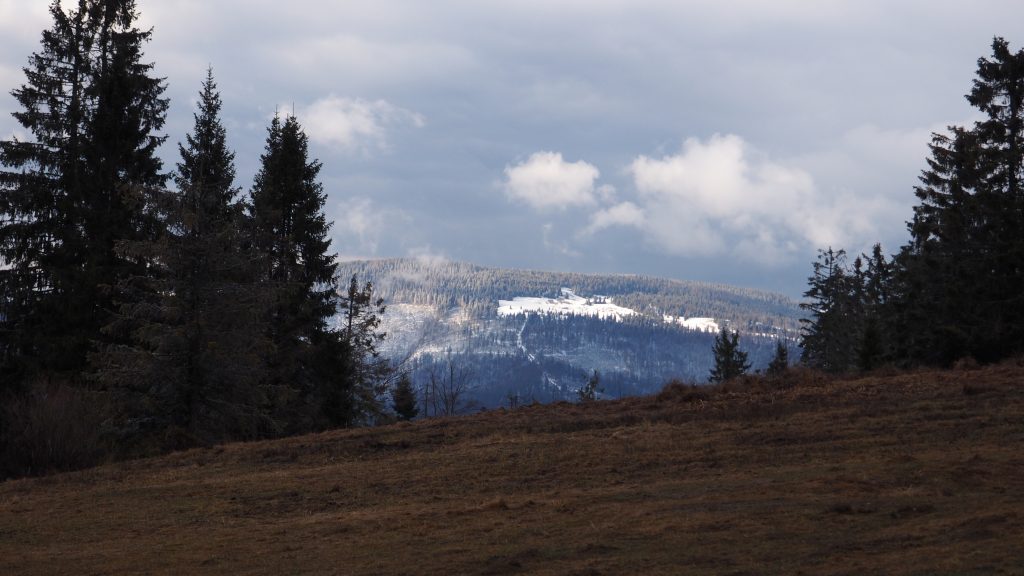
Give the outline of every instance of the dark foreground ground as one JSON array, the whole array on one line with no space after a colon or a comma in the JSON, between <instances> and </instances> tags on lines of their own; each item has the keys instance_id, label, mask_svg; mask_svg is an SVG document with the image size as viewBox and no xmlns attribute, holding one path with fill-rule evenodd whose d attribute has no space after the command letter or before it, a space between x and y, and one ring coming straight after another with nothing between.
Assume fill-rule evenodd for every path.
<instances>
[{"instance_id":1,"label":"dark foreground ground","mask_svg":"<svg viewBox=\"0 0 1024 576\"><path fill-rule=\"evenodd\" d=\"M1012 363L974 371L927 372L835 382L798 372L779 385L747 380L714 390L669 389L659 397L577 405L534 406L514 411L191 451L160 458L115 464L83 472L0 483L0 574L574 574L585 575L649 574L1024 574L1024 368Z\"/></svg>"}]
</instances>

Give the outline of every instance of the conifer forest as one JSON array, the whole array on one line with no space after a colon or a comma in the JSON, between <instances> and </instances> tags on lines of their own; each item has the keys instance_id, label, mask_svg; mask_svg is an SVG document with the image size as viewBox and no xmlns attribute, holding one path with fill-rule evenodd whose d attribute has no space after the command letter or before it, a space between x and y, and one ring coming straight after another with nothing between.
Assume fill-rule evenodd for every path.
<instances>
[{"instance_id":1,"label":"conifer forest","mask_svg":"<svg viewBox=\"0 0 1024 576\"><path fill-rule=\"evenodd\" d=\"M60 461L72 468L93 462L107 451L129 456L226 441L274 437L363 423L381 409L379 388L387 382L375 355L377 315L381 309L369 286L336 277L317 159L309 158L307 136L295 116L275 116L268 127L259 172L247 192L240 188L220 115L222 104L212 68L199 87L193 129L178 143L179 162L165 167L156 151L169 138L162 131L168 106L164 81L154 75L144 51L152 33L138 28L135 2L82 0L72 10L51 4L52 23L25 69L25 83L12 91L21 107L15 118L32 137L0 142L0 310L0 391L5 407L0 435L5 473L38 473ZM65 454L40 454L33 433L70 435ZM327 323L339 310L347 316L343 328ZM50 412L54 421L38 422L33 411ZM60 432L35 430L37 426L64 427Z\"/></svg>"}]
</instances>

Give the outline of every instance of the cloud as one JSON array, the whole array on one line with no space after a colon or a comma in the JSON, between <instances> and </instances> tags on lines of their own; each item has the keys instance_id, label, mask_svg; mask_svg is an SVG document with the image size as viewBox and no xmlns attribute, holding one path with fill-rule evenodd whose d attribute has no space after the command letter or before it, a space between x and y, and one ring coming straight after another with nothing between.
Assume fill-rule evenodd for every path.
<instances>
[{"instance_id":1,"label":"cloud","mask_svg":"<svg viewBox=\"0 0 1024 576\"><path fill-rule=\"evenodd\" d=\"M305 130L311 140L316 143L341 149L347 152L368 154L375 150L386 150L388 146L388 132L394 128L410 126L421 129L425 124L424 118L419 114L392 104L384 100L370 100L340 97L332 94L300 109L299 115Z\"/></svg>"},{"instance_id":2,"label":"cloud","mask_svg":"<svg viewBox=\"0 0 1024 576\"><path fill-rule=\"evenodd\" d=\"M414 258L420 263L426 266L436 266L450 262L448 256L442 252L436 251L429 245L410 248L407 252L408 256Z\"/></svg>"},{"instance_id":3,"label":"cloud","mask_svg":"<svg viewBox=\"0 0 1024 576\"><path fill-rule=\"evenodd\" d=\"M212 63L225 103L223 115L238 161L239 184L247 186L258 167L268 117L275 104L294 104L324 163L322 174L332 207L353 197L373 200L363 212L335 211L337 246L395 256L421 245L479 263L547 268L616 269L671 275L691 264L707 268L703 277L763 286L783 281L724 256L755 258L763 246L795 263L813 261L813 248L830 239L851 251L878 239L892 251L905 239L916 177L925 164L929 127L966 117L971 107L964 101L978 57L987 54L993 33L1024 15L1024 3L998 0L983 3L989 9L965 10L959 3L907 2L712 0L525 0L513 3L394 0L351 8L347 3L301 0L284 9L274 0L163 0L140 3L141 28L156 27L143 61L156 63L155 75L167 78L171 104L161 154L167 167L178 161L175 144L192 128L193 99L207 65ZM17 128L9 112L21 108L8 92L25 80L21 70L50 22L45 1L0 0L0 138ZM555 188L549 199L536 193L539 183L512 181L511 174L524 175L530 152L561 151L564 165L584 159L582 184ZM577 263L560 257L562 242L576 243L583 255ZM743 135L734 148L708 139L714 132ZM790 187L765 174L772 165L799 182ZM384 231L378 233L357 224L383 216ZM547 250L541 243L542 223L553 223ZM681 148L681 136L700 136L695 149ZM688 188L673 171L686 165ZM416 130L416 117L428 119L430 129ZM510 242L534 250L507 250ZM414 115L390 113L403 106ZM803 270L788 287L803 282ZM1022 38L1008 38L1016 49Z\"/></svg>"},{"instance_id":4,"label":"cloud","mask_svg":"<svg viewBox=\"0 0 1024 576\"><path fill-rule=\"evenodd\" d=\"M589 222L575 235L578 241L614 227L638 230L643 241L670 256L705 258L729 257L748 263L775 265L803 258L816 248L832 245L858 251L866 238L879 239L880 225L905 212L905 207L881 191L865 194L862 187L824 190L817 184L814 174L801 163L775 160L752 147L740 135L714 135L709 140L687 139L679 151L659 157L636 156L625 171L632 180L631 198L618 199L616 190L607 185L595 186L600 170L586 162L566 162L558 152L537 152L520 164L505 169L507 195L538 210L581 208L589 210ZM891 144L892 135L867 128L850 133L843 148L869 150L874 142L890 139L890 150L912 148L912 137ZM571 245L553 240L553 224L544 226L544 246L561 254L578 254Z\"/></svg>"},{"instance_id":5,"label":"cloud","mask_svg":"<svg viewBox=\"0 0 1024 576\"><path fill-rule=\"evenodd\" d=\"M595 232L613 225L633 226L641 229L647 240L670 254L702 257L728 255L746 260L774 264L805 253L808 248L831 245L842 246L849 241L875 233L874 222L892 206L884 197L840 193L824 194L818 190L810 173L800 168L773 161L750 147L741 137L734 135L716 135L705 142L695 139L686 139L679 153L657 158L638 156L627 169L633 178L637 196L636 203L623 203L593 214L587 231Z\"/></svg>"},{"instance_id":6,"label":"cloud","mask_svg":"<svg viewBox=\"0 0 1024 576\"><path fill-rule=\"evenodd\" d=\"M349 252L372 255L377 253L380 238L386 222L385 215L375 207L372 200L362 197L355 197L339 203L336 211L334 231L335 235L343 239L342 247Z\"/></svg>"},{"instance_id":7,"label":"cloud","mask_svg":"<svg viewBox=\"0 0 1024 576\"><path fill-rule=\"evenodd\" d=\"M337 86L339 77L349 89L365 90L441 81L455 75L475 70L477 66L476 58L472 50L440 38L417 41L393 30L375 30L371 28L346 32L329 32L272 40L254 48L264 53L264 57L288 72L293 81L312 87ZM419 35L410 30L408 36Z\"/></svg>"},{"instance_id":8,"label":"cloud","mask_svg":"<svg viewBox=\"0 0 1024 576\"><path fill-rule=\"evenodd\" d=\"M597 168L584 161L566 162L560 153L552 152L538 152L531 155L528 160L513 167L506 166L505 171L506 181L504 187L509 197L526 203L538 210L563 209L570 207L594 205L597 194L607 195L609 189L603 188L599 192L595 187L595 182L600 174Z\"/></svg>"},{"instance_id":9,"label":"cloud","mask_svg":"<svg viewBox=\"0 0 1024 576\"><path fill-rule=\"evenodd\" d=\"M582 234L591 235L604 229L615 226L642 227L646 219L643 210L632 202L626 201L605 209L600 210L591 215L589 224Z\"/></svg>"},{"instance_id":10,"label":"cloud","mask_svg":"<svg viewBox=\"0 0 1024 576\"><path fill-rule=\"evenodd\" d=\"M945 133L948 124L971 125L976 118L965 118L957 122L940 122L918 127L884 129L872 124L855 125L830 144L791 160L813 174L819 194L831 197L833 209L846 215L843 224L847 244L843 246L852 252L865 249L875 242L881 242L886 249L893 250L906 239L905 225L916 199L912 191L921 169L925 168L929 151L928 146L933 132Z\"/></svg>"}]
</instances>

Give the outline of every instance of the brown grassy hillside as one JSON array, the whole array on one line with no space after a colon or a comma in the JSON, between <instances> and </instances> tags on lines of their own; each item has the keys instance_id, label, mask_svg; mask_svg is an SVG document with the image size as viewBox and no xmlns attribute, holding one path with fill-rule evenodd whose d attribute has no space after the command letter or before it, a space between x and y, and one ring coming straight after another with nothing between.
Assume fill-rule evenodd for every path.
<instances>
[{"instance_id":1,"label":"brown grassy hillside","mask_svg":"<svg viewBox=\"0 0 1024 576\"><path fill-rule=\"evenodd\" d=\"M577 405L536 406L514 411L193 451L70 474L0 483L0 574L604 574L1024 574L1024 368L1014 364L973 371L929 372L836 382L799 375L780 386L738 383L708 392L676 387L655 398Z\"/></svg>"}]
</instances>

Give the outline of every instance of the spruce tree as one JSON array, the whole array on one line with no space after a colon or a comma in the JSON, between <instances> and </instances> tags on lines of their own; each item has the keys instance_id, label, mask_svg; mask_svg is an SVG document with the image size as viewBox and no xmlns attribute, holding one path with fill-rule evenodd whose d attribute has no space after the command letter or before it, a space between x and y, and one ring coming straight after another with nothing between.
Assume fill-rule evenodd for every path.
<instances>
[{"instance_id":1,"label":"spruce tree","mask_svg":"<svg viewBox=\"0 0 1024 576\"><path fill-rule=\"evenodd\" d=\"M163 81L152 76L152 64L142 63L142 48L151 34L132 27L137 15L132 0L80 0L75 10L64 10L56 0L50 7L54 25L43 33L41 50L31 57L24 85L12 92L23 109L13 115L32 136L32 141L11 140L0 144L0 162L9 169L0 174L0 257L8 266L0 274L0 294L6 294L0 334L8 361L4 376L20 379L27 372L79 372L112 307L112 287L123 277L140 269L117 255L116 242L152 235L159 225L145 216L141 192L145 187L162 184L161 163L154 151L164 138L153 134L162 127L167 106Z\"/></svg>"},{"instance_id":2,"label":"spruce tree","mask_svg":"<svg viewBox=\"0 0 1024 576\"><path fill-rule=\"evenodd\" d=\"M99 379L118 394L120 408L133 418L147 417L155 430L174 429L180 442L203 443L273 434L276 428L265 412L269 401L264 385L263 359L269 350L261 325L265 299L257 283L256 256L244 232L248 228L238 189L234 188L234 155L226 145L226 132L219 119L221 101L210 70L202 88L193 131L179 147L181 159L174 178L179 190L147 189L147 206L165 227L155 239L120 242L119 248L126 258L146 264L144 274L126 277L117 286L122 300L114 320L105 331L116 339L93 357Z\"/></svg>"},{"instance_id":3,"label":"spruce tree","mask_svg":"<svg viewBox=\"0 0 1024 576\"><path fill-rule=\"evenodd\" d=\"M930 146L929 168L920 175L921 184L914 191L920 202L914 209L914 217L908 225L912 242L904 247L896 260L891 284L894 294L888 332L893 335L896 356L912 363L945 364L969 353L981 334L987 331L975 295L979 294L985 281L986 250L978 228L983 207L977 194L979 184L977 139L971 131L952 126L950 136L934 134Z\"/></svg>"},{"instance_id":4,"label":"spruce tree","mask_svg":"<svg viewBox=\"0 0 1024 576\"><path fill-rule=\"evenodd\" d=\"M595 369L584 385L577 390L577 395L580 402L591 402L597 399L598 394L605 392L600 385L600 373Z\"/></svg>"},{"instance_id":5,"label":"spruce tree","mask_svg":"<svg viewBox=\"0 0 1024 576\"><path fill-rule=\"evenodd\" d=\"M30 57L28 66L24 68L26 83L11 92L22 109L12 115L33 136L29 141L13 140L0 142L0 161L8 169L0 173L0 262L0 293L3 297L0 318L5 364L0 369L0 379L9 386L21 380L24 372L55 367L61 350L60 335L68 332L64 317L56 313L67 298L68 269L74 266L83 239L72 208L79 203L83 166L85 124L92 108L85 95L91 74L90 44L93 32L82 2L77 10L66 12L55 0L49 8L54 25L42 34L42 49Z\"/></svg>"},{"instance_id":6,"label":"spruce tree","mask_svg":"<svg viewBox=\"0 0 1024 576\"><path fill-rule=\"evenodd\" d=\"M85 92L96 102L86 127L85 172L81 177L86 192L82 199L84 249L82 253L81 273L76 275L72 303L82 314L77 332L80 340L77 344L83 361L95 342L104 340L100 328L107 324L119 298L117 287L125 278L147 274L147 263L128 256L120 250L121 244L152 239L161 231L162 224L146 207L146 191L165 185L167 176L162 171L162 162L155 152L167 137L153 133L163 127L169 100L163 97L164 80L152 76L153 64L142 62L144 44L151 38L151 32L134 27L138 14L133 0L97 0L89 4L89 12L98 24L93 48L93 78Z\"/></svg>"},{"instance_id":7,"label":"spruce tree","mask_svg":"<svg viewBox=\"0 0 1024 576\"><path fill-rule=\"evenodd\" d=\"M875 369L885 361L892 359L891 333L886 329L889 325L892 312L889 293L891 288L892 267L883 254L881 245L876 243L873 247L871 255L861 255L867 262L867 267L859 280L858 292L862 300L859 308L863 318L857 323L860 331L858 337L858 368L863 371L869 371Z\"/></svg>"},{"instance_id":8,"label":"spruce tree","mask_svg":"<svg viewBox=\"0 0 1024 576\"><path fill-rule=\"evenodd\" d=\"M986 329L973 336L972 354L981 360L992 360L1024 351L1024 182L1024 49L1013 52L1003 38L994 38L991 57L979 59L976 78L966 99L986 116L974 124L973 132L977 143L978 188L976 196L981 208L979 216L973 227L983 251L981 262L984 280L973 295L978 307L978 314L987 324Z\"/></svg>"},{"instance_id":9,"label":"spruce tree","mask_svg":"<svg viewBox=\"0 0 1024 576\"><path fill-rule=\"evenodd\" d=\"M269 128L265 149L251 194L255 234L253 241L265 260L260 278L273 298L267 313L268 336L274 349L270 364L272 383L281 393L278 405L294 431L319 427L320 410L316 408L331 385L325 374L343 368L346 345L327 323L338 307L335 255L329 253L330 241L327 236L330 226L323 212L326 197L317 179L321 166L319 162L308 158L308 139L294 115L285 119L275 116Z\"/></svg>"},{"instance_id":10,"label":"spruce tree","mask_svg":"<svg viewBox=\"0 0 1024 576\"><path fill-rule=\"evenodd\" d=\"M933 135L928 165L915 192L920 201L909 224L911 239L895 259L891 285L891 312L894 355L907 363L947 364L967 354L982 360L993 360L1024 351L1024 191L1021 180L1024 169L1024 51L1011 52L1005 40L996 37L992 45L992 56L978 60L977 76L967 100L986 116L971 128L951 127L949 135Z\"/></svg>"},{"instance_id":11,"label":"spruce tree","mask_svg":"<svg viewBox=\"0 0 1024 576\"><path fill-rule=\"evenodd\" d=\"M785 373L789 366L788 348L780 338L776 343L776 349L774 357L770 362L766 370L766 375L770 378L776 378L780 377Z\"/></svg>"},{"instance_id":12,"label":"spruce tree","mask_svg":"<svg viewBox=\"0 0 1024 576\"><path fill-rule=\"evenodd\" d=\"M743 375L750 369L750 364L747 360L747 353L739 350L739 336L737 331L730 332L723 326L716 337L713 345L714 365L710 373L709 382L714 383L720 383Z\"/></svg>"},{"instance_id":13,"label":"spruce tree","mask_svg":"<svg viewBox=\"0 0 1024 576\"><path fill-rule=\"evenodd\" d=\"M213 228L222 227L236 216L235 212L240 206L240 190L234 187L235 171L234 163L235 155L227 146L226 131L220 119L222 103L213 75L212 68L208 68L199 96L198 110L194 115L194 127L192 133L186 135L186 144L179 143L178 148L181 160L178 164L174 179L186 207L205 217L210 222L197 222L197 233L204 231L204 227Z\"/></svg>"},{"instance_id":14,"label":"spruce tree","mask_svg":"<svg viewBox=\"0 0 1024 576\"><path fill-rule=\"evenodd\" d=\"M843 372L852 368L856 339L850 328L853 295L849 275L845 265L845 251L829 249L819 251L818 260L814 263L812 276L808 279L809 287L803 296L808 299L799 306L809 312L809 318L802 319L801 360L805 365L830 372Z\"/></svg>"},{"instance_id":15,"label":"spruce tree","mask_svg":"<svg viewBox=\"0 0 1024 576\"><path fill-rule=\"evenodd\" d=\"M375 296L372 283L368 282L360 286L357 276L353 275L350 279L347 289L339 298L340 319L337 335L344 345L345 362L341 369L325 375L329 380L326 390L324 406L329 425L336 426L350 425L377 414L381 408L379 399L386 390L388 380L394 375L389 360L381 357L378 347L387 335L379 330L382 316L386 310L383 299ZM337 403L340 398L347 399L341 404Z\"/></svg>"},{"instance_id":16,"label":"spruce tree","mask_svg":"<svg viewBox=\"0 0 1024 576\"><path fill-rule=\"evenodd\" d=\"M408 374L402 374L399 379L392 393L392 407L400 421L409 421L415 418L419 413L419 408L417 402L417 396L411 380Z\"/></svg>"}]
</instances>

